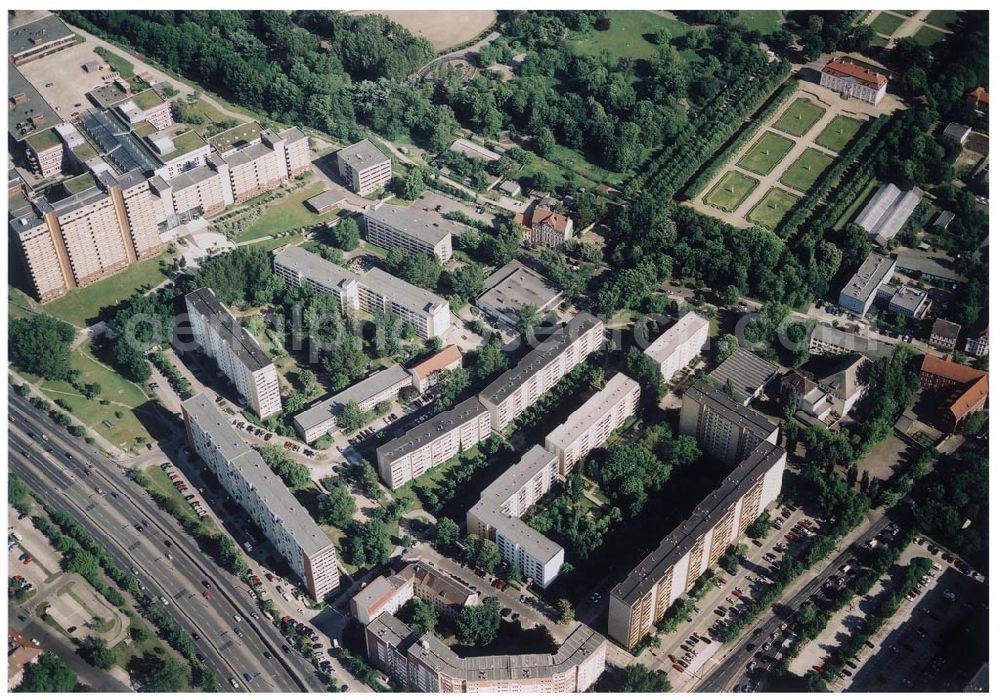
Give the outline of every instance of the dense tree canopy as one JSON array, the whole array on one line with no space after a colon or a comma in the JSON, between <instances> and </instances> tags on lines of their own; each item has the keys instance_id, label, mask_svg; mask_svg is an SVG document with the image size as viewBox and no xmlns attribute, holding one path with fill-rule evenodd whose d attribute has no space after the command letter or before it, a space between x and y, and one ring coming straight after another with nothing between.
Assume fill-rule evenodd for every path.
<instances>
[{"instance_id":1,"label":"dense tree canopy","mask_svg":"<svg viewBox=\"0 0 1000 700\"><path fill-rule=\"evenodd\" d=\"M19 369L52 380L66 380L70 378L70 354L71 344L75 336L75 329L70 325L45 314L36 314L21 318L14 318L9 321L8 330L9 348L11 362Z\"/></svg>"}]
</instances>

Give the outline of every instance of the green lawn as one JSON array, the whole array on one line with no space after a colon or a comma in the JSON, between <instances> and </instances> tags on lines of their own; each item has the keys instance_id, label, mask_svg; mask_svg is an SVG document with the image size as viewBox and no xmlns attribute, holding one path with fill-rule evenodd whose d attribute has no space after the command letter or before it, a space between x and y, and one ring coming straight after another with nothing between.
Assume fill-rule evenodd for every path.
<instances>
[{"instance_id":1,"label":"green lawn","mask_svg":"<svg viewBox=\"0 0 1000 700\"><path fill-rule=\"evenodd\" d=\"M338 215L336 210L319 215L306 208L304 201L321 193L325 188L324 182L315 182L292 193L283 199L267 205L267 211L257 219L235 239L236 243L247 241L292 229L328 221L333 219Z\"/></svg>"},{"instance_id":2,"label":"green lawn","mask_svg":"<svg viewBox=\"0 0 1000 700\"><path fill-rule=\"evenodd\" d=\"M50 400L61 399L71 406L70 413L80 422L95 430L113 444L123 449L135 449L137 445L137 438L141 438L143 444L155 442L148 432L130 408L112 405L104 406L99 403L99 399L89 400L75 392L66 393L46 385L41 390ZM120 413L120 417L116 416L116 411Z\"/></svg>"},{"instance_id":3,"label":"green lawn","mask_svg":"<svg viewBox=\"0 0 1000 700\"><path fill-rule=\"evenodd\" d=\"M782 12L773 10L739 10L735 23L741 25L750 30L755 30L765 35L781 28L783 21Z\"/></svg>"},{"instance_id":4,"label":"green lawn","mask_svg":"<svg viewBox=\"0 0 1000 700\"><path fill-rule=\"evenodd\" d=\"M945 39L946 35L945 33L929 26L925 26L920 28L913 38L919 44L925 46L929 46Z\"/></svg>"},{"instance_id":5,"label":"green lawn","mask_svg":"<svg viewBox=\"0 0 1000 700\"><path fill-rule=\"evenodd\" d=\"M863 125L863 121L841 115L837 115L824 129L815 141L819 145L836 152L840 151L851 141Z\"/></svg>"},{"instance_id":6,"label":"green lawn","mask_svg":"<svg viewBox=\"0 0 1000 700\"><path fill-rule=\"evenodd\" d=\"M884 47L888 46L890 39L878 35L874 35L872 39L869 44L869 46Z\"/></svg>"},{"instance_id":7,"label":"green lawn","mask_svg":"<svg viewBox=\"0 0 1000 700\"><path fill-rule=\"evenodd\" d=\"M229 117L203 99L199 99L194 103L186 106L187 113L193 115L198 115L205 119L205 123L200 125L191 125L200 135L204 136L206 131L214 124L219 124L229 119Z\"/></svg>"},{"instance_id":8,"label":"green lawn","mask_svg":"<svg viewBox=\"0 0 1000 700\"><path fill-rule=\"evenodd\" d=\"M926 19L926 24L943 29L952 29L952 25L957 24L961 12L953 10L933 10L928 15Z\"/></svg>"},{"instance_id":9,"label":"green lawn","mask_svg":"<svg viewBox=\"0 0 1000 700\"><path fill-rule=\"evenodd\" d=\"M46 312L81 328L97 321L102 308L116 304L130 296L144 285L155 286L166 279L159 268L159 261L166 256L159 257L135 264L108 278L84 288L71 290L66 295L45 305Z\"/></svg>"},{"instance_id":10,"label":"green lawn","mask_svg":"<svg viewBox=\"0 0 1000 700\"><path fill-rule=\"evenodd\" d=\"M879 185L878 179L873 177L869 183L860 194L856 200L838 220L834 226L834 230L839 231L849 223Z\"/></svg>"},{"instance_id":11,"label":"green lawn","mask_svg":"<svg viewBox=\"0 0 1000 700\"><path fill-rule=\"evenodd\" d=\"M761 225L774 230L800 198L781 188L773 187L747 215L747 220L752 223Z\"/></svg>"},{"instance_id":12,"label":"green lawn","mask_svg":"<svg viewBox=\"0 0 1000 700\"><path fill-rule=\"evenodd\" d=\"M295 234L295 235L271 239L266 240L251 244L252 246L269 252L286 245L295 245L305 241L305 236L301 234Z\"/></svg>"},{"instance_id":13,"label":"green lawn","mask_svg":"<svg viewBox=\"0 0 1000 700\"><path fill-rule=\"evenodd\" d=\"M34 314L44 312L42 306L20 289L12 285L8 284L8 313L11 318L24 318Z\"/></svg>"},{"instance_id":14,"label":"green lawn","mask_svg":"<svg viewBox=\"0 0 1000 700\"><path fill-rule=\"evenodd\" d=\"M734 211L753 191L758 185L759 181L736 171L728 171L704 198L704 203L727 212Z\"/></svg>"},{"instance_id":15,"label":"green lawn","mask_svg":"<svg viewBox=\"0 0 1000 700\"><path fill-rule=\"evenodd\" d=\"M71 354L71 367L81 372L82 383L98 383L101 387L101 392L98 398L126 405L134 408L148 401L148 396L140 386L131 382L118 373L100 363L92 354L88 344L85 344ZM43 388L67 393L78 394L77 390L67 382L57 381L46 381Z\"/></svg>"},{"instance_id":16,"label":"green lawn","mask_svg":"<svg viewBox=\"0 0 1000 700\"><path fill-rule=\"evenodd\" d=\"M794 145L793 141L767 130L761 137L744 155L738 163L739 166L756 174L765 175L771 172L774 168L788 153Z\"/></svg>"},{"instance_id":17,"label":"green lawn","mask_svg":"<svg viewBox=\"0 0 1000 700\"><path fill-rule=\"evenodd\" d=\"M812 149L806 149L789 167L780 178L780 182L793 189L806 193L812 186L823 171L833 162L833 158L819 151Z\"/></svg>"},{"instance_id":18,"label":"green lawn","mask_svg":"<svg viewBox=\"0 0 1000 700\"><path fill-rule=\"evenodd\" d=\"M687 25L646 10L621 10L608 12L612 26L606 31L593 31L571 34L566 42L576 54L597 56L606 49L615 60L624 57L636 59L649 59L656 55L658 47L646 38L663 29L667 30L674 37L684 34L689 30ZM690 60L697 57L693 52L682 52L682 56Z\"/></svg>"},{"instance_id":19,"label":"green lawn","mask_svg":"<svg viewBox=\"0 0 1000 700\"><path fill-rule=\"evenodd\" d=\"M112 68L120 73L121 77L127 80L134 76L134 68L133 64L117 53L111 51L101 46L97 46L93 50L106 61Z\"/></svg>"},{"instance_id":20,"label":"green lawn","mask_svg":"<svg viewBox=\"0 0 1000 700\"><path fill-rule=\"evenodd\" d=\"M807 98L798 98L792 105L787 108L773 126L777 129L796 137L804 135L825 113L825 109Z\"/></svg>"},{"instance_id":21,"label":"green lawn","mask_svg":"<svg viewBox=\"0 0 1000 700\"><path fill-rule=\"evenodd\" d=\"M187 494L194 494L198 496L197 491L192 487L183 494L176 489L166 472L158 464L149 466L142 470L144 475L149 479L151 490L160 494L172 501L184 512L193 519L200 518L192 506L183 496ZM214 524L208 520L209 529L215 529ZM200 495L197 500L203 501ZM184 477L178 473L179 479Z\"/></svg>"},{"instance_id":22,"label":"green lawn","mask_svg":"<svg viewBox=\"0 0 1000 700\"><path fill-rule=\"evenodd\" d=\"M880 13L870 25L876 33L891 37L896 30L901 26L904 21L902 18L883 12Z\"/></svg>"}]
</instances>

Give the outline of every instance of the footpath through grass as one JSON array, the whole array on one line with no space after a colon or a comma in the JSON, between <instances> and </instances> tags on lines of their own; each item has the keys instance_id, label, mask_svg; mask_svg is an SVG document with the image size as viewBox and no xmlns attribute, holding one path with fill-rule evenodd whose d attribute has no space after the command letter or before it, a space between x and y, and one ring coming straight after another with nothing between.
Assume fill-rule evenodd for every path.
<instances>
[{"instance_id":1,"label":"footpath through grass","mask_svg":"<svg viewBox=\"0 0 1000 700\"><path fill-rule=\"evenodd\" d=\"M323 192L325 186L323 182L316 182L297 190L283 199L266 205L267 210L234 240L239 243L302 227L326 222L336 218L338 210L330 211L323 214L316 214L306 207L304 201Z\"/></svg>"}]
</instances>

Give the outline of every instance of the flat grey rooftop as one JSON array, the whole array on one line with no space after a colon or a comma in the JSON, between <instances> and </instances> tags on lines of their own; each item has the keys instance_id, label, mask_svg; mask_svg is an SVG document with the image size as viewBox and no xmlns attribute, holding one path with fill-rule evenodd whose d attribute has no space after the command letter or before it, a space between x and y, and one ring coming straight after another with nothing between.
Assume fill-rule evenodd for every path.
<instances>
[{"instance_id":1,"label":"flat grey rooftop","mask_svg":"<svg viewBox=\"0 0 1000 700\"><path fill-rule=\"evenodd\" d=\"M332 289L338 289L353 283L357 283L360 279L357 275L334 263L325 259L321 256L310 252L299 246L292 245L285 248L274 256L274 265L280 265L297 273L307 279L325 288Z\"/></svg>"},{"instance_id":2,"label":"flat grey rooftop","mask_svg":"<svg viewBox=\"0 0 1000 700\"><path fill-rule=\"evenodd\" d=\"M217 330L231 349L251 373L272 364L270 359L250 334L217 298L210 288L201 288L187 295L185 299L188 306L204 317L207 323Z\"/></svg>"},{"instance_id":3,"label":"flat grey rooftop","mask_svg":"<svg viewBox=\"0 0 1000 700\"><path fill-rule=\"evenodd\" d=\"M9 30L8 35L8 53L16 56L37 47L70 37L74 34L60 18L52 13L32 22L23 24Z\"/></svg>"},{"instance_id":4,"label":"flat grey rooftop","mask_svg":"<svg viewBox=\"0 0 1000 700\"><path fill-rule=\"evenodd\" d=\"M406 207L389 204L383 204L374 209L365 210L364 215L366 219L378 222L392 229L404 232L411 237L433 246L452 234L457 234L462 230L462 226L443 217L437 212L429 211L418 205L413 205Z\"/></svg>"},{"instance_id":5,"label":"flat grey rooftop","mask_svg":"<svg viewBox=\"0 0 1000 700\"><path fill-rule=\"evenodd\" d=\"M922 194L916 187L904 192L892 183L884 183L854 220L854 221L875 238L882 245L895 236L920 202Z\"/></svg>"},{"instance_id":6,"label":"flat grey rooftop","mask_svg":"<svg viewBox=\"0 0 1000 700\"><path fill-rule=\"evenodd\" d=\"M357 170L364 169L380 163L389 162L392 160L379 149L369 139L364 139L344 148L337 152L337 158L348 162L351 166Z\"/></svg>"},{"instance_id":7,"label":"flat grey rooftop","mask_svg":"<svg viewBox=\"0 0 1000 700\"><path fill-rule=\"evenodd\" d=\"M398 437L378 447L377 452L379 461L386 459L390 462L431 443L443 434L486 413L487 409L480 402L477 397L473 396L460 403L450 410L437 414Z\"/></svg>"},{"instance_id":8,"label":"flat grey rooftop","mask_svg":"<svg viewBox=\"0 0 1000 700\"><path fill-rule=\"evenodd\" d=\"M447 301L429 291L398 278L377 267L372 267L360 280L360 284L368 290L390 299L405 308L420 313L430 313L443 306L447 306Z\"/></svg>"},{"instance_id":9,"label":"flat grey rooftop","mask_svg":"<svg viewBox=\"0 0 1000 700\"><path fill-rule=\"evenodd\" d=\"M601 323L598 319L587 313L581 313L576 316L566 325L555 330L539 345L522 358L515 367L505 372L479 393L481 397L497 406L517 391L533 375L545 367L582 336Z\"/></svg>"},{"instance_id":10,"label":"flat grey rooftop","mask_svg":"<svg viewBox=\"0 0 1000 700\"><path fill-rule=\"evenodd\" d=\"M486 279L484 285L486 290L476 301L477 306L494 310L506 316L515 317L518 311L528 305L532 305L544 312L553 307L562 297L562 292L544 277L519 261L515 260L500 268Z\"/></svg>"},{"instance_id":11,"label":"flat grey rooftop","mask_svg":"<svg viewBox=\"0 0 1000 700\"><path fill-rule=\"evenodd\" d=\"M885 277L896 265L895 259L889 256L873 252L869 254L856 272L842 290L841 293L851 298L864 301L872 298L883 281Z\"/></svg>"},{"instance_id":12,"label":"flat grey rooftop","mask_svg":"<svg viewBox=\"0 0 1000 700\"><path fill-rule=\"evenodd\" d=\"M545 440L546 444L551 444L564 448L580 437L584 432L591 428L598 419L607 413L609 409L639 387L638 383L623 373L619 372L612 377L603 388L588 399L583 405L578 408L560 425L546 436Z\"/></svg>"},{"instance_id":13,"label":"flat grey rooftop","mask_svg":"<svg viewBox=\"0 0 1000 700\"><path fill-rule=\"evenodd\" d=\"M784 451L767 442L759 444L748 457L738 464L719 486L701 501L690 516L665 536L656 549L644 558L612 591L612 595L630 606L651 590L673 565L695 546L698 540L715 527L727 511L748 491L751 484L779 462L784 456Z\"/></svg>"},{"instance_id":14,"label":"flat grey rooftop","mask_svg":"<svg viewBox=\"0 0 1000 700\"><path fill-rule=\"evenodd\" d=\"M739 347L735 352L708 375L719 387L731 386L738 402L744 404L778 375L779 367L744 348Z\"/></svg>"},{"instance_id":15,"label":"flat grey rooftop","mask_svg":"<svg viewBox=\"0 0 1000 700\"><path fill-rule=\"evenodd\" d=\"M207 165L202 165L182 173L170 180L169 184L176 192L201 183L213 177L218 177L218 172Z\"/></svg>"},{"instance_id":16,"label":"flat grey rooftop","mask_svg":"<svg viewBox=\"0 0 1000 700\"><path fill-rule=\"evenodd\" d=\"M760 439L765 441L778 427L768 421L762 414L741 404L722 391L702 380L698 380L685 390L684 398L690 398L731 422L746 428Z\"/></svg>"},{"instance_id":17,"label":"flat grey rooftop","mask_svg":"<svg viewBox=\"0 0 1000 700\"><path fill-rule=\"evenodd\" d=\"M318 526L306 510L292 495L279 477L272 472L258 452L245 443L233 427L229 419L203 392L182 403L184 410L204 431L212 436L213 441L231 467L239 472L264 501L273 520L282 524L284 529L289 532L306 556L311 556L332 546L332 542Z\"/></svg>"},{"instance_id":18,"label":"flat grey rooftop","mask_svg":"<svg viewBox=\"0 0 1000 700\"><path fill-rule=\"evenodd\" d=\"M62 120L34 87L13 64L8 62L8 134L16 141L21 141L31 135L52 127ZM36 127L23 133L17 128L19 124L35 117L41 117L41 123ZM22 101L18 104L14 104L12 100L23 94Z\"/></svg>"},{"instance_id":19,"label":"flat grey rooftop","mask_svg":"<svg viewBox=\"0 0 1000 700\"><path fill-rule=\"evenodd\" d=\"M376 372L338 393L313 405L294 416L293 420L304 432L319 424L329 420L331 416L337 416L350 401L360 403L387 390L391 387L405 381L411 381L410 375L399 363Z\"/></svg>"},{"instance_id":20,"label":"flat grey rooftop","mask_svg":"<svg viewBox=\"0 0 1000 700\"><path fill-rule=\"evenodd\" d=\"M647 347L644 353L660 365L665 361L684 343L697 334L708 328L710 322L694 312L688 312Z\"/></svg>"}]
</instances>

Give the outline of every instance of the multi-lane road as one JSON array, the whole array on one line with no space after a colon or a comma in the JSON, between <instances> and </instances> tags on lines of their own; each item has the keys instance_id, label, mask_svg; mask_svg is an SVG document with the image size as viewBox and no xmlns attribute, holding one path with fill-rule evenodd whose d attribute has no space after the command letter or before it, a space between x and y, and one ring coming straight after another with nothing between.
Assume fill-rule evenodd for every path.
<instances>
[{"instance_id":1,"label":"multi-lane road","mask_svg":"<svg viewBox=\"0 0 1000 700\"><path fill-rule=\"evenodd\" d=\"M196 639L195 645L224 689L232 690L227 680L235 677L242 691L269 692L326 690L316 671L297 655L282 652L283 638L262 615L255 620L256 606L243 583L220 567L200 550L195 540L172 519L157 508L148 494L126 477L120 466L68 435L22 397L9 392L9 467L53 507L68 513L99 541L122 568L133 572L152 597L167 599L166 612ZM211 601L203 598L203 580L210 584ZM243 673L249 673L254 679L246 683Z\"/></svg>"}]
</instances>

